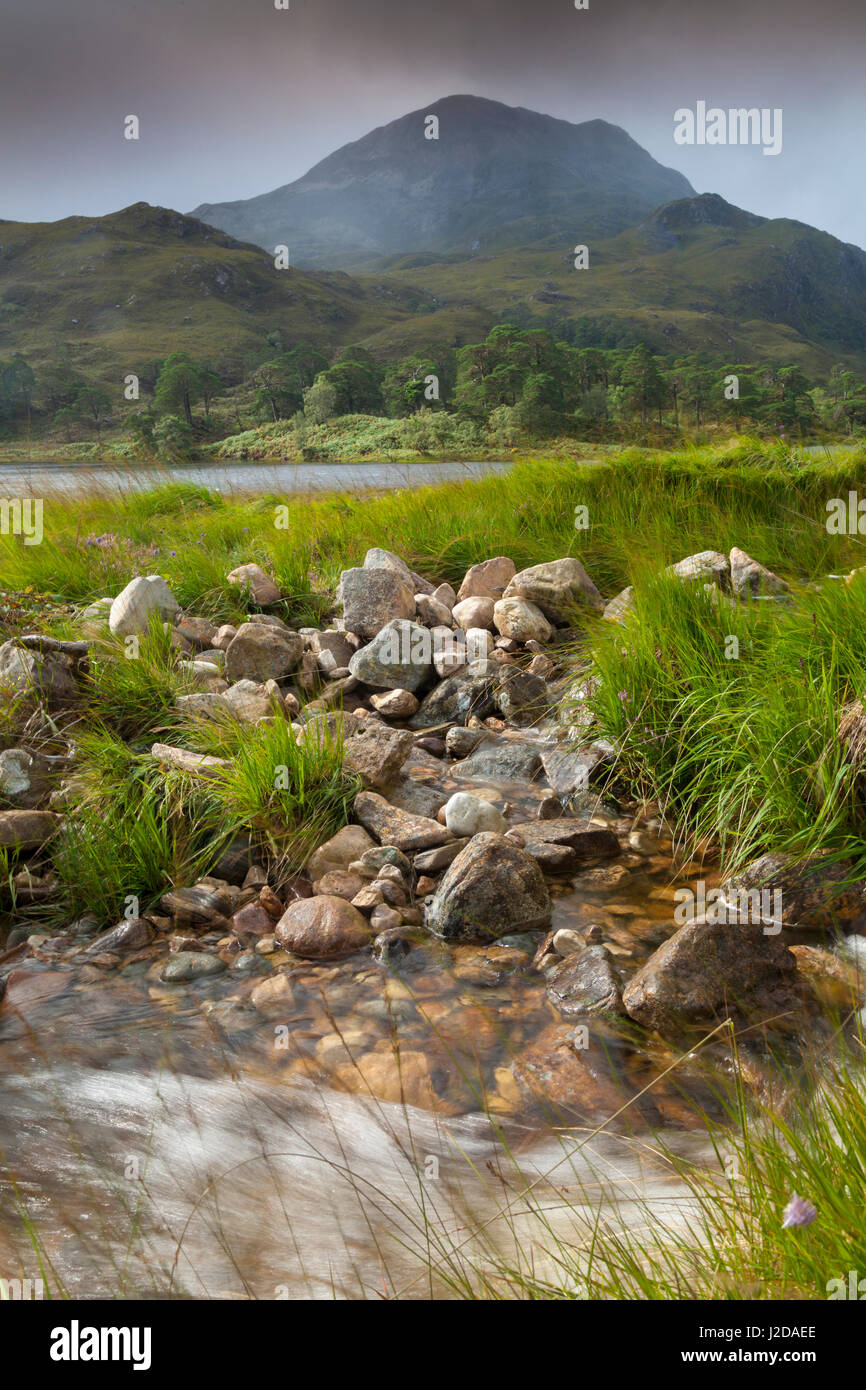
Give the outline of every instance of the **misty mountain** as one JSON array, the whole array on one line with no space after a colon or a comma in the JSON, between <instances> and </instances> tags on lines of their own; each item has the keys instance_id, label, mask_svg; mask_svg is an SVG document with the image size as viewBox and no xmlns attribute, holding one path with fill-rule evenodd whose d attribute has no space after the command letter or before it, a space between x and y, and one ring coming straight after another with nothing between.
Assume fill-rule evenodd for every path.
<instances>
[{"instance_id":1,"label":"misty mountain","mask_svg":"<svg viewBox=\"0 0 866 1390\"><path fill-rule=\"evenodd\" d=\"M474 96L452 96L410 113L337 150L296 181L251 199L198 206L191 215L236 237L271 249L278 244L288 244L293 265L349 268L383 256L404 252L485 253L554 236L567 243L612 237L641 220L661 204L694 193L684 176L657 163L623 130L600 119L577 124ZM438 118L438 139L425 138L430 115Z\"/></svg>"}]
</instances>

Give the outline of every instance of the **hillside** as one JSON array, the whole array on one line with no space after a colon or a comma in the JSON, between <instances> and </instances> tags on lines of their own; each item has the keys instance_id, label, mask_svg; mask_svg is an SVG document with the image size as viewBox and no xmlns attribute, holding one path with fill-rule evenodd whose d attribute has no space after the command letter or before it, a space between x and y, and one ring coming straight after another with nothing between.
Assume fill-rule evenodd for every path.
<instances>
[{"instance_id":1,"label":"hillside","mask_svg":"<svg viewBox=\"0 0 866 1390\"><path fill-rule=\"evenodd\" d=\"M862 362L866 359L866 252L794 220L761 218L732 206L716 195L707 194L666 204L631 230L591 246L589 269L577 271L570 253L549 239L494 255L466 259L426 257L420 269L414 256L384 261L389 278L411 284L423 277L424 287L440 301L439 320L471 314L553 324L579 319L579 342L608 348L643 340L664 354L704 351L726 359L787 361L823 371L839 358ZM378 337L384 341L409 338L423 326L416 322L384 328Z\"/></svg>"},{"instance_id":2,"label":"hillside","mask_svg":"<svg viewBox=\"0 0 866 1390\"><path fill-rule=\"evenodd\" d=\"M213 362L231 379L239 379L248 357L258 360L267 352L266 333L281 328L288 341L305 340L323 348L357 340L386 329L391 320L404 318L418 307L415 289L379 277L362 284L342 272L320 273L274 269L273 259L256 246L242 244L209 226L173 211L141 203L102 218L73 217L46 224L0 223L0 358L19 351L34 365L63 358L76 370L115 381L149 361L180 349Z\"/></svg>"},{"instance_id":3,"label":"hillside","mask_svg":"<svg viewBox=\"0 0 866 1390\"><path fill-rule=\"evenodd\" d=\"M403 252L489 252L553 237L569 242L618 235L662 203L693 193L685 177L660 165L624 131L599 119L577 124L473 96L451 96L406 115L337 150L296 181L259 196L237 202L201 205L191 214L239 238L268 248L284 242L299 265L355 267L375 257ZM425 118L434 114L439 120L439 139L425 139Z\"/></svg>"}]
</instances>

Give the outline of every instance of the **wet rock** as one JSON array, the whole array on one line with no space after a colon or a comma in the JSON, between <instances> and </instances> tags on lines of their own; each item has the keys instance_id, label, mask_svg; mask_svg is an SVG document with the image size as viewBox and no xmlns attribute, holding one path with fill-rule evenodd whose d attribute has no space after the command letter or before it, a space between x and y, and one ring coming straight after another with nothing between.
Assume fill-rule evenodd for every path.
<instances>
[{"instance_id":1,"label":"wet rock","mask_svg":"<svg viewBox=\"0 0 866 1390\"><path fill-rule=\"evenodd\" d=\"M325 895L299 900L291 904L276 925L275 936L281 947L298 955L312 959L324 959L354 952L369 944L373 935L370 925L358 910L343 898Z\"/></svg>"},{"instance_id":2,"label":"wet rock","mask_svg":"<svg viewBox=\"0 0 866 1390\"><path fill-rule=\"evenodd\" d=\"M536 810L536 818L542 820L559 819L562 814L563 807L558 797L554 796L545 796L538 804Z\"/></svg>"},{"instance_id":3,"label":"wet rock","mask_svg":"<svg viewBox=\"0 0 866 1390\"><path fill-rule=\"evenodd\" d=\"M488 629L492 627L494 616L494 600L486 597L470 597L458 602L454 607L452 615L454 621L464 630L471 628Z\"/></svg>"},{"instance_id":4,"label":"wet rock","mask_svg":"<svg viewBox=\"0 0 866 1390\"><path fill-rule=\"evenodd\" d=\"M501 812L489 802L466 792L458 792L451 796L444 808L445 822L447 829L457 836L470 837L481 831L487 831L501 835L507 828L507 822Z\"/></svg>"},{"instance_id":5,"label":"wet rock","mask_svg":"<svg viewBox=\"0 0 866 1390\"><path fill-rule=\"evenodd\" d=\"M147 945L153 937L153 931L149 921L137 916L122 921L108 931L101 934L83 950L78 958L82 960L103 953L119 954L140 949Z\"/></svg>"},{"instance_id":6,"label":"wet rock","mask_svg":"<svg viewBox=\"0 0 866 1390\"><path fill-rule=\"evenodd\" d=\"M367 916L371 915L375 908L384 903L384 894L378 882L368 882L351 898L351 903L358 911Z\"/></svg>"},{"instance_id":7,"label":"wet rock","mask_svg":"<svg viewBox=\"0 0 866 1390\"><path fill-rule=\"evenodd\" d=\"M299 664L303 651L303 640L297 633L263 624L247 622L242 624L226 650L225 673L229 681L249 680L263 682L272 678L278 680L290 674Z\"/></svg>"},{"instance_id":8,"label":"wet rock","mask_svg":"<svg viewBox=\"0 0 866 1390\"><path fill-rule=\"evenodd\" d=\"M821 1007L825 1009L850 1011L859 1007L866 996L866 971L851 960L842 959L830 951L812 945L796 944L789 947L796 961L798 972L810 987Z\"/></svg>"},{"instance_id":9,"label":"wet rock","mask_svg":"<svg viewBox=\"0 0 866 1390\"><path fill-rule=\"evenodd\" d=\"M608 602L603 611L603 616L606 620L622 622L626 615L634 609L634 591L633 586L628 586Z\"/></svg>"},{"instance_id":10,"label":"wet rock","mask_svg":"<svg viewBox=\"0 0 866 1390\"><path fill-rule=\"evenodd\" d=\"M119 636L146 633L153 619L171 623L179 611L179 605L165 580L159 574L134 577L113 601L109 614L109 627L112 634Z\"/></svg>"},{"instance_id":11,"label":"wet rock","mask_svg":"<svg viewBox=\"0 0 866 1390\"><path fill-rule=\"evenodd\" d=\"M329 871L335 869L347 869L353 861L362 859L365 852L374 848L374 841L361 825L346 825L331 838L314 851L306 868L312 881L316 881Z\"/></svg>"},{"instance_id":12,"label":"wet rock","mask_svg":"<svg viewBox=\"0 0 866 1390\"><path fill-rule=\"evenodd\" d=\"M370 918L371 928L378 934L384 931L398 929L402 924L402 917L400 911L383 902L373 908Z\"/></svg>"},{"instance_id":13,"label":"wet rock","mask_svg":"<svg viewBox=\"0 0 866 1390\"><path fill-rule=\"evenodd\" d=\"M411 758L407 764L407 773L385 787L382 793L393 807L417 816L436 819L443 802L443 793L434 785L428 785L426 781L418 780L411 776Z\"/></svg>"},{"instance_id":14,"label":"wet rock","mask_svg":"<svg viewBox=\"0 0 866 1390\"><path fill-rule=\"evenodd\" d=\"M424 698L418 711L408 722L412 729L432 728L449 723L464 723L471 714L481 716L488 713L493 707L493 690L497 669L490 661L482 660L468 665L444 680Z\"/></svg>"},{"instance_id":15,"label":"wet rock","mask_svg":"<svg viewBox=\"0 0 866 1390\"><path fill-rule=\"evenodd\" d=\"M553 935L551 944L554 951L562 957L569 956L584 949L586 942L580 932L569 928L563 928L556 931Z\"/></svg>"},{"instance_id":16,"label":"wet rock","mask_svg":"<svg viewBox=\"0 0 866 1390\"><path fill-rule=\"evenodd\" d=\"M384 867L389 866L397 869L402 879L408 879L411 874L412 868L411 862L403 852L392 845L383 844L379 846L374 846L364 851L359 860L359 867L362 874L374 877L378 875Z\"/></svg>"},{"instance_id":17,"label":"wet rock","mask_svg":"<svg viewBox=\"0 0 866 1390\"><path fill-rule=\"evenodd\" d=\"M280 972L268 977L255 986L250 996L250 1000L255 1008L267 1010L272 1007L278 1007L290 1012L295 1006L295 991L289 976Z\"/></svg>"},{"instance_id":18,"label":"wet rock","mask_svg":"<svg viewBox=\"0 0 866 1390\"><path fill-rule=\"evenodd\" d=\"M533 603L521 597L512 597L499 600L495 605L493 619L496 629L503 637L524 643L529 640L548 641L554 630L540 609Z\"/></svg>"},{"instance_id":19,"label":"wet rock","mask_svg":"<svg viewBox=\"0 0 866 1390\"><path fill-rule=\"evenodd\" d=\"M37 849L47 843L57 831L61 823L59 817L53 812L24 809L0 810L0 847L21 850Z\"/></svg>"},{"instance_id":20,"label":"wet rock","mask_svg":"<svg viewBox=\"0 0 866 1390\"><path fill-rule=\"evenodd\" d=\"M417 712L420 703L415 694L406 689L396 688L372 696L370 702L375 710L385 718L403 720L407 719Z\"/></svg>"},{"instance_id":21,"label":"wet rock","mask_svg":"<svg viewBox=\"0 0 866 1390\"><path fill-rule=\"evenodd\" d=\"M505 588L516 573L515 565L512 560L506 557L495 557L470 567L464 577L457 595L459 600L475 597L484 597L496 600L501 598Z\"/></svg>"},{"instance_id":22,"label":"wet rock","mask_svg":"<svg viewBox=\"0 0 866 1390\"><path fill-rule=\"evenodd\" d=\"M433 756L439 758L443 758L446 753L446 746L444 740L433 736L425 736L416 740L415 746L428 752Z\"/></svg>"},{"instance_id":23,"label":"wet rock","mask_svg":"<svg viewBox=\"0 0 866 1390\"><path fill-rule=\"evenodd\" d=\"M232 914L233 900L231 892L204 881L190 887L176 889L164 895L160 900L160 910L171 919L177 928L203 927L221 921Z\"/></svg>"},{"instance_id":24,"label":"wet rock","mask_svg":"<svg viewBox=\"0 0 866 1390\"><path fill-rule=\"evenodd\" d=\"M238 567L226 575L227 583L249 592L254 601L263 606L274 604L281 600L281 592L275 581L261 569L259 565L250 561Z\"/></svg>"},{"instance_id":25,"label":"wet rock","mask_svg":"<svg viewBox=\"0 0 866 1390\"><path fill-rule=\"evenodd\" d=\"M349 663L349 671L359 680L370 687L390 689L396 687L415 693L430 683L434 676L433 649L430 632L420 624L406 619L396 618L383 625L368 643L354 654Z\"/></svg>"},{"instance_id":26,"label":"wet rock","mask_svg":"<svg viewBox=\"0 0 866 1390\"><path fill-rule=\"evenodd\" d=\"M606 1055L604 1038L597 1036L593 1027L586 1047L576 1045L574 1025L562 1023L544 1030L516 1059L513 1068L514 1077L522 1093L540 1105L546 1114L564 1112L585 1121L597 1117L609 1118L622 1108L627 1099Z\"/></svg>"},{"instance_id":27,"label":"wet rock","mask_svg":"<svg viewBox=\"0 0 866 1390\"><path fill-rule=\"evenodd\" d=\"M509 723L518 727L537 722L547 707L547 686L542 679L509 663L501 669L500 676L494 691L494 705Z\"/></svg>"},{"instance_id":28,"label":"wet rock","mask_svg":"<svg viewBox=\"0 0 866 1390\"><path fill-rule=\"evenodd\" d=\"M377 793L364 791L357 796L354 803L354 813L358 821L380 844L391 845L406 852L425 850L449 842L452 837L448 830L430 818L415 815L392 805Z\"/></svg>"},{"instance_id":29,"label":"wet rock","mask_svg":"<svg viewBox=\"0 0 866 1390\"><path fill-rule=\"evenodd\" d=\"M225 971L226 965L220 957L205 951L191 952L182 951L171 955L159 972L160 977L165 983L191 981L216 975Z\"/></svg>"},{"instance_id":30,"label":"wet rock","mask_svg":"<svg viewBox=\"0 0 866 1390\"><path fill-rule=\"evenodd\" d=\"M778 920L784 925L802 929L823 930L836 923L847 923L859 917L866 907L863 882L850 882L856 872L850 860L831 862L821 854L802 859L786 853L774 852L762 856L750 864L739 874L729 877L722 885L722 893L730 912L748 915L755 921L774 920L779 906Z\"/></svg>"},{"instance_id":31,"label":"wet rock","mask_svg":"<svg viewBox=\"0 0 866 1390\"><path fill-rule=\"evenodd\" d=\"M547 995L554 1007L566 1018L574 1018L597 1013L622 1013L622 1003L619 979L603 946L585 946L581 943L581 948L571 953L548 977ZM558 932L554 938L555 948L557 938L562 934Z\"/></svg>"},{"instance_id":32,"label":"wet rock","mask_svg":"<svg viewBox=\"0 0 866 1390\"><path fill-rule=\"evenodd\" d=\"M712 583L722 590L729 589L730 571L728 557L718 552L707 550L689 556L669 567L666 572L685 581L697 580Z\"/></svg>"},{"instance_id":33,"label":"wet rock","mask_svg":"<svg viewBox=\"0 0 866 1390\"><path fill-rule=\"evenodd\" d=\"M398 1052L370 1052L338 1067L335 1074L336 1081L350 1092L370 1096L382 1102L410 1105L430 1110L436 1108L437 1099L431 1075L430 1063L425 1053L418 1051L402 1050Z\"/></svg>"},{"instance_id":34,"label":"wet rock","mask_svg":"<svg viewBox=\"0 0 866 1390\"><path fill-rule=\"evenodd\" d=\"M273 932L274 920L259 901L248 903L233 914L230 919L232 930L239 935L265 936Z\"/></svg>"},{"instance_id":35,"label":"wet rock","mask_svg":"<svg viewBox=\"0 0 866 1390\"><path fill-rule=\"evenodd\" d=\"M739 548L733 547L729 556L731 584L734 594L738 597L743 598L749 595L775 595L789 593L789 587L786 583Z\"/></svg>"},{"instance_id":36,"label":"wet rock","mask_svg":"<svg viewBox=\"0 0 866 1390\"><path fill-rule=\"evenodd\" d=\"M376 720L369 720L347 738L344 744L344 766L350 771L360 776L365 787L384 788L395 779L411 751L414 742L410 732L389 727Z\"/></svg>"},{"instance_id":37,"label":"wet rock","mask_svg":"<svg viewBox=\"0 0 866 1390\"><path fill-rule=\"evenodd\" d=\"M590 825L586 821L568 817L562 817L557 819L529 821L516 824L512 828L527 846L554 845L570 850L570 863L581 865L611 857L620 853L619 843L614 833L606 827Z\"/></svg>"},{"instance_id":38,"label":"wet rock","mask_svg":"<svg viewBox=\"0 0 866 1390\"><path fill-rule=\"evenodd\" d=\"M374 953L377 959L384 964L394 963L405 957L411 949L411 936L403 927L381 931L374 940Z\"/></svg>"},{"instance_id":39,"label":"wet rock","mask_svg":"<svg viewBox=\"0 0 866 1390\"><path fill-rule=\"evenodd\" d=\"M343 605L346 628L369 643L391 620L415 618L414 585L391 568L366 567L342 571L340 582L340 593ZM406 684L392 679L387 684Z\"/></svg>"},{"instance_id":40,"label":"wet rock","mask_svg":"<svg viewBox=\"0 0 866 1390\"><path fill-rule=\"evenodd\" d=\"M767 935L759 925L711 921L701 918L683 927L659 947L628 983L622 996L626 1010L637 1022L666 1036L675 1036L685 1028L707 1026L727 1017L752 1023L780 1019L801 1004L804 992L798 980L796 960L780 937Z\"/></svg>"},{"instance_id":41,"label":"wet rock","mask_svg":"<svg viewBox=\"0 0 866 1390\"><path fill-rule=\"evenodd\" d=\"M415 855L414 866L415 872L419 874L435 874L446 868L469 843L469 838L457 838L451 842L430 850Z\"/></svg>"},{"instance_id":42,"label":"wet rock","mask_svg":"<svg viewBox=\"0 0 866 1390\"><path fill-rule=\"evenodd\" d=\"M589 791L590 783L600 779L605 770L612 765L616 753L611 745L598 742L585 747L575 748L560 743L544 749L541 756L543 768L551 788L565 805Z\"/></svg>"},{"instance_id":43,"label":"wet rock","mask_svg":"<svg viewBox=\"0 0 866 1390\"><path fill-rule=\"evenodd\" d=\"M571 556L531 567L516 574L507 585L503 595L505 599L520 597L536 605L550 622L560 626L568 624L574 616L576 609L585 608L600 612L604 606L601 596L580 561Z\"/></svg>"},{"instance_id":44,"label":"wet rock","mask_svg":"<svg viewBox=\"0 0 866 1390\"><path fill-rule=\"evenodd\" d=\"M481 833L474 836L446 870L427 912L426 925L435 934L448 939L494 939L506 933L540 927L549 921L551 909L550 897L541 871L530 855L497 834Z\"/></svg>"},{"instance_id":45,"label":"wet rock","mask_svg":"<svg viewBox=\"0 0 866 1390\"><path fill-rule=\"evenodd\" d=\"M446 751L454 758L465 758L473 753L477 746L488 737L483 729L471 729L461 726L457 726L448 730L445 739Z\"/></svg>"},{"instance_id":46,"label":"wet rock","mask_svg":"<svg viewBox=\"0 0 866 1390\"><path fill-rule=\"evenodd\" d=\"M364 887L364 880L358 875L347 870L332 870L325 873L322 878L314 882L313 889L315 895L333 896L343 898L351 902Z\"/></svg>"}]
</instances>

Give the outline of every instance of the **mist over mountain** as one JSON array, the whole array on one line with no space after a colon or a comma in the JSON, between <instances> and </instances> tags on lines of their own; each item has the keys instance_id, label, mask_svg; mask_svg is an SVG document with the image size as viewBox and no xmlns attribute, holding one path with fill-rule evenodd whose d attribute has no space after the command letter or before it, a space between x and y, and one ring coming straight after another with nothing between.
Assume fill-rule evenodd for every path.
<instances>
[{"instance_id":1,"label":"mist over mountain","mask_svg":"<svg viewBox=\"0 0 866 1390\"><path fill-rule=\"evenodd\" d=\"M298 180L248 200L201 205L191 214L237 238L269 248L286 243L294 265L320 267L352 267L379 257L404 252L464 253L494 251L554 236L570 241L612 237L639 221L659 205L695 192L681 174L660 165L623 130L600 119L577 124L474 96L462 95L444 98L377 129L334 152ZM438 119L438 138L426 138L431 115Z\"/></svg>"}]
</instances>

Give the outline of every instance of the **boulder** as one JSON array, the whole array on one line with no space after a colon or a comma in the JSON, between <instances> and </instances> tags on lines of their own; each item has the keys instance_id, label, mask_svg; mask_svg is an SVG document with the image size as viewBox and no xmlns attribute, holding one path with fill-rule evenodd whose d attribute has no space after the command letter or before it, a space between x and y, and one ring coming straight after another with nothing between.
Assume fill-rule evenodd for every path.
<instances>
[{"instance_id":1,"label":"boulder","mask_svg":"<svg viewBox=\"0 0 866 1390\"><path fill-rule=\"evenodd\" d=\"M573 1018L600 1013L623 1013L620 982L606 949L599 945L591 945L570 953L548 978L547 995L553 1005L564 1018Z\"/></svg>"},{"instance_id":2,"label":"boulder","mask_svg":"<svg viewBox=\"0 0 866 1390\"><path fill-rule=\"evenodd\" d=\"M519 736L489 734L484 730L468 730L456 728L449 731L445 744L452 749L456 746L452 735L468 734L475 737L468 743L472 750L465 758L460 770L462 776L515 780L531 780L539 769L541 761L539 746Z\"/></svg>"},{"instance_id":3,"label":"boulder","mask_svg":"<svg viewBox=\"0 0 866 1390\"><path fill-rule=\"evenodd\" d=\"M530 567L518 573L510 580L503 594L504 599L519 597L529 601L538 607L546 618L555 625L568 625L578 608L601 611L604 606L601 596L579 560L573 557L566 558Z\"/></svg>"},{"instance_id":4,"label":"boulder","mask_svg":"<svg viewBox=\"0 0 866 1390\"><path fill-rule=\"evenodd\" d=\"M418 620L426 626L432 628L440 625L450 627L452 616L450 608L433 597L422 594L415 594L415 600Z\"/></svg>"},{"instance_id":5,"label":"boulder","mask_svg":"<svg viewBox=\"0 0 866 1390\"><path fill-rule=\"evenodd\" d=\"M346 825L327 841L317 848L311 856L307 866L307 871L312 881L320 880L328 871L348 869L351 863L362 858L365 852L374 848L374 842L370 835L359 825Z\"/></svg>"},{"instance_id":6,"label":"boulder","mask_svg":"<svg viewBox=\"0 0 866 1390\"><path fill-rule=\"evenodd\" d=\"M522 839L528 853L535 854L546 860L549 867L576 867L613 857L620 853L620 846L616 836L608 827L591 825L587 822L570 816L517 823L511 830ZM562 852L557 855L544 855L544 846L557 846Z\"/></svg>"},{"instance_id":7,"label":"boulder","mask_svg":"<svg viewBox=\"0 0 866 1390\"><path fill-rule=\"evenodd\" d=\"M403 720L407 719L419 709L419 700L413 693L405 689L396 688L372 696L370 702L373 708L385 718Z\"/></svg>"},{"instance_id":8,"label":"boulder","mask_svg":"<svg viewBox=\"0 0 866 1390\"><path fill-rule=\"evenodd\" d=\"M716 585L721 591L729 588L730 570L728 558L723 553L706 550L687 557L668 568L665 572L685 581L698 580Z\"/></svg>"},{"instance_id":9,"label":"boulder","mask_svg":"<svg viewBox=\"0 0 866 1390\"><path fill-rule=\"evenodd\" d=\"M414 585L391 568L365 567L342 571L340 582L340 590L346 628L368 642L394 619L412 619L415 615Z\"/></svg>"},{"instance_id":10,"label":"boulder","mask_svg":"<svg viewBox=\"0 0 866 1390\"><path fill-rule=\"evenodd\" d=\"M226 651L225 674L230 683L245 680L263 682L272 678L278 680L289 675L297 666L303 653L303 640L297 633L263 624L248 623L241 624Z\"/></svg>"},{"instance_id":11,"label":"boulder","mask_svg":"<svg viewBox=\"0 0 866 1390\"><path fill-rule=\"evenodd\" d=\"M398 618L386 622L367 644L354 653L349 662L349 672L358 680L371 687L389 689L396 687L415 693L430 683L434 677L432 635L429 629L407 618Z\"/></svg>"},{"instance_id":12,"label":"boulder","mask_svg":"<svg viewBox=\"0 0 866 1390\"><path fill-rule=\"evenodd\" d=\"M748 865L741 873L728 877L721 886L729 915L749 916L753 921L776 920L782 925L809 930L823 930L840 923L844 924L854 921L866 908L863 881L852 881L856 869L850 860L831 862L821 853L802 860L784 852L773 852L762 856Z\"/></svg>"},{"instance_id":13,"label":"boulder","mask_svg":"<svg viewBox=\"0 0 866 1390\"><path fill-rule=\"evenodd\" d=\"M545 926L550 920L551 900L542 872L531 856L498 834L481 833L475 835L448 867L427 910L426 925L435 934L447 939L494 939L505 934Z\"/></svg>"},{"instance_id":14,"label":"boulder","mask_svg":"<svg viewBox=\"0 0 866 1390\"><path fill-rule=\"evenodd\" d=\"M498 668L486 659L469 664L445 679L424 698L418 711L408 722L413 729L431 728L448 723L464 723L471 714L483 717L493 709L493 690Z\"/></svg>"},{"instance_id":15,"label":"boulder","mask_svg":"<svg viewBox=\"0 0 866 1390\"><path fill-rule=\"evenodd\" d=\"M148 632L154 617L161 622L172 622L179 611L179 605L165 580L159 574L134 577L113 601L109 614L109 629L114 635L123 636Z\"/></svg>"},{"instance_id":16,"label":"boulder","mask_svg":"<svg viewBox=\"0 0 866 1390\"><path fill-rule=\"evenodd\" d=\"M496 629L502 636L520 642L531 640L546 642L552 636L553 628L537 605L520 597L500 599L494 606L493 619Z\"/></svg>"},{"instance_id":17,"label":"boulder","mask_svg":"<svg viewBox=\"0 0 866 1390\"><path fill-rule=\"evenodd\" d=\"M336 668L348 666L355 649L347 638L345 633L335 628L321 629L304 629L300 634L304 639L305 643L318 659L327 653L333 656Z\"/></svg>"},{"instance_id":18,"label":"boulder","mask_svg":"<svg viewBox=\"0 0 866 1390\"><path fill-rule=\"evenodd\" d=\"M633 586L628 586L608 602L603 611L603 616L605 620L622 622L627 613L634 609L634 591Z\"/></svg>"},{"instance_id":19,"label":"boulder","mask_svg":"<svg viewBox=\"0 0 866 1390\"><path fill-rule=\"evenodd\" d=\"M786 583L739 548L735 547L730 550L729 561L732 592L738 597L777 595L788 593L790 588Z\"/></svg>"},{"instance_id":20,"label":"boulder","mask_svg":"<svg viewBox=\"0 0 866 1390\"><path fill-rule=\"evenodd\" d=\"M13 640L0 645L0 695L5 693L30 705L43 699L50 709L60 709L75 702L79 693L75 672L75 664L69 655L56 651L40 652L23 648Z\"/></svg>"},{"instance_id":21,"label":"boulder","mask_svg":"<svg viewBox=\"0 0 866 1390\"><path fill-rule=\"evenodd\" d=\"M505 588L516 573L516 567L511 559L504 557L496 557L472 566L465 575L457 595L458 601L477 596L497 600L502 597Z\"/></svg>"},{"instance_id":22,"label":"boulder","mask_svg":"<svg viewBox=\"0 0 866 1390\"><path fill-rule=\"evenodd\" d=\"M447 829L457 836L471 837L477 833L486 831L501 835L507 828L507 823L500 810L489 802L466 792L456 792L446 803L444 809L445 822Z\"/></svg>"},{"instance_id":23,"label":"boulder","mask_svg":"<svg viewBox=\"0 0 866 1390\"><path fill-rule=\"evenodd\" d=\"M452 839L451 831L431 818L420 816L391 805L384 797L374 792L363 791L354 800L354 814L361 825L382 845L393 846L407 853L429 849L445 843Z\"/></svg>"},{"instance_id":24,"label":"boulder","mask_svg":"<svg viewBox=\"0 0 866 1390\"><path fill-rule=\"evenodd\" d=\"M344 766L361 777L364 786L384 788L395 779L412 749L414 739L409 731L395 729L369 718L344 741Z\"/></svg>"},{"instance_id":25,"label":"boulder","mask_svg":"<svg viewBox=\"0 0 866 1390\"><path fill-rule=\"evenodd\" d=\"M325 959L352 953L362 949L370 943L374 934L367 920L344 898L331 895L324 895L303 899L299 899L290 905L275 927L275 938L283 948L303 957L314 959Z\"/></svg>"},{"instance_id":26,"label":"boulder","mask_svg":"<svg viewBox=\"0 0 866 1390\"><path fill-rule=\"evenodd\" d=\"M237 567L226 576L227 582L249 592L254 601L263 606L274 604L281 600L281 592L275 581L261 569L260 565L250 562Z\"/></svg>"},{"instance_id":27,"label":"boulder","mask_svg":"<svg viewBox=\"0 0 866 1390\"><path fill-rule=\"evenodd\" d=\"M60 818L52 812L27 809L0 810L0 847L14 849L27 850L40 848L49 841L56 832L60 824Z\"/></svg>"},{"instance_id":28,"label":"boulder","mask_svg":"<svg viewBox=\"0 0 866 1390\"><path fill-rule=\"evenodd\" d=\"M109 618L112 605L114 600L110 597L104 597L91 603L75 615L75 623L88 637L101 638L105 637L109 630Z\"/></svg>"},{"instance_id":29,"label":"boulder","mask_svg":"<svg viewBox=\"0 0 866 1390\"><path fill-rule=\"evenodd\" d=\"M474 628L491 629L494 619L495 604L493 598L479 597L471 597L459 601L455 606L452 613L453 620L463 629Z\"/></svg>"},{"instance_id":30,"label":"boulder","mask_svg":"<svg viewBox=\"0 0 866 1390\"><path fill-rule=\"evenodd\" d=\"M683 1029L708 1027L727 1017L750 1023L782 1019L800 1006L806 991L798 978L796 958L779 937L766 934L760 925L734 922L718 922L700 918L683 927L659 947L630 980L622 994L626 1012L640 1024L665 1036L676 1037Z\"/></svg>"},{"instance_id":31,"label":"boulder","mask_svg":"<svg viewBox=\"0 0 866 1390\"><path fill-rule=\"evenodd\" d=\"M222 694L221 698L229 713L237 720L251 724L262 718L273 715L275 707L273 697L264 683L253 680L243 679L237 681Z\"/></svg>"},{"instance_id":32,"label":"boulder","mask_svg":"<svg viewBox=\"0 0 866 1390\"><path fill-rule=\"evenodd\" d=\"M514 726L524 726L538 721L548 704L547 684L541 677L521 669L510 661L500 668L499 678L494 689L494 704L504 719Z\"/></svg>"}]
</instances>

